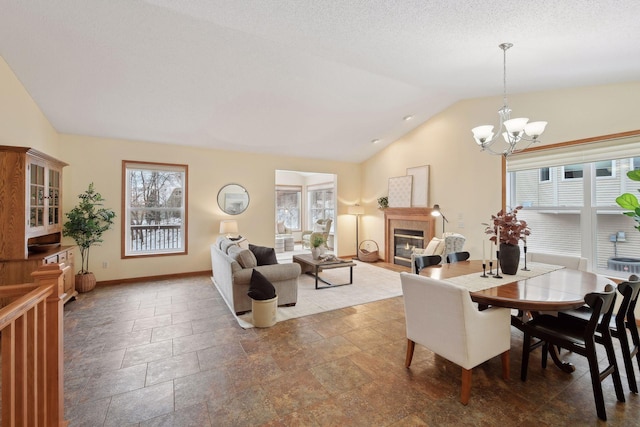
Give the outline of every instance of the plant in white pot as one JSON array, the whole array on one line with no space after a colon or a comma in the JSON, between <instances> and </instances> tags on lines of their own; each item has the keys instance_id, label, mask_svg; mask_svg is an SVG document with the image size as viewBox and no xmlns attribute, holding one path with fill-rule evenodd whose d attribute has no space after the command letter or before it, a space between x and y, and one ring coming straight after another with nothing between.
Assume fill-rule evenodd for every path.
<instances>
[{"instance_id":1,"label":"plant in white pot","mask_svg":"<svg viewBox=\"0 0 640 427\"><path fill-rule=\"evenodd\" d=\"M314 259L318 259L323 254L324 250L325 239L322 233L317 233L313 232L310 237L310 241L312 257Z\"/></svg>"},{"instance_id":2,"label":"plant in white pot","mask_svg":"<svg viewBox=\"0 0 640 427\"><path fill-rule=\"evenodd\" d=\"M65 214L68 220L63 227L63 235L73 238L79 248L81 256L81 267L76 276L76 290L79 292L87 292L92 290L95 286L96 282L95 275L89 271L89 252L91 247L103 242L102 237L104 232L110 229L116 216L113 210L103 207L102 203L104 200L101 195L94 190L93 183L91 183L86 191L78 196L80 200L79 204Z\"/></svg>"}]
</instances>

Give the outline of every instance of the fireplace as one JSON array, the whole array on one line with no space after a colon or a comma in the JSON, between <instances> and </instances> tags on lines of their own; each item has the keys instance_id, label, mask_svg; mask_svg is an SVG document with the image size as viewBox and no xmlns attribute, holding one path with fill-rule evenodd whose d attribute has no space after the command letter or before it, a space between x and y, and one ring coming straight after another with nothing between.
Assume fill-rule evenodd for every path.
<instances>
[{"instance_id":1,"label":"fireplace","mask_svg":"<svg viewBox=\"0 0 640 427\"><path fill-rule=\"evenodd\" d=\"M393 235L394 239L394 252L393 263L410 267L411 265L411 255L414 248L424 248L424 232L421 230L406 229L396 228Z\"/></svg>"},{"instance_id":2,"label":"fireplace","mask_svg":"<svg viewBox=\"0 0 640 427\"><path fill-rule=\"evenodd\" d=\"M406 266L410 266L411 247L425 247L435 234L435 219L431 214L432 208L386 208L385 213L385 261L389 263L394 263ZM396 243L396 234L403 235L400 246ZM396 248L399 246L400 254L396 254Z\"/></svg>"}]
</instances>

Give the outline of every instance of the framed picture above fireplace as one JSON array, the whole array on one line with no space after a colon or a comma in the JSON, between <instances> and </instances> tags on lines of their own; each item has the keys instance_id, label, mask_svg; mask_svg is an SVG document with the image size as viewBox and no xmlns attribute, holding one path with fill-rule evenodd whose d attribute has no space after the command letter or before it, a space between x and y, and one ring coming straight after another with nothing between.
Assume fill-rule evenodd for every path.
<instances>
[{"instance_id":1,"label":"framed picture above fireplace","mask_svg":"<svg viewBox=\"0 0 640 427\"><path fill-rule=\"evenodd\" d=\"M389 178L388 197L389 207L411 207L412 187L412 183L413 177L409 175L407 176Z\"/></svg>"},{"instance_id":2,"label":"framed picture above fireplace","mask_svg":"<svg viewBox=\"0 0 640 427\"><path fill-rule=\"evenodd\" d=\"M423 166L413 167L406 170L408 176L413 176L412 185L412 194L411 207L428 207L429 205L428 195L429 189L429 168L428 164Z\"/></svg>"}]
</instances>

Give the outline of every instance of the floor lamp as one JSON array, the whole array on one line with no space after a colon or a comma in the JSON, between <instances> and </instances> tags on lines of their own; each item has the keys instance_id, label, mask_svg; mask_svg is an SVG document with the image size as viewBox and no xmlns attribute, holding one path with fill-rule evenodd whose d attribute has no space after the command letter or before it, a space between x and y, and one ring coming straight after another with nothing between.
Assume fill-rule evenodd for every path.
<instances>
[{"instance_id":1,"label":"floor lamp","mask_svg":"<svg viewBox=\"0 0 640 427\"><path fill-rule=\"evenodd\" d=\"M445 230L445 222L449 222L448 221L440 209L439 205L435 204L432 209L431 215L436 217L438 216L442 216L442 225L443 229L442 233L444 236Z\"/></svg>"},{"instance_id":2,"label":"floor lamp","mask_svg":"<svg viewBox=\"0 0 640 427\"><path fill-rule=\"evenodd\" d=\"M364 214L364 207L361 206L357 204L348 208L348 213L352 215L355 215L356 219L356 257L353 259L357 259L359 240L358 231L359 233L359 216Z\"/></svg>"}]
</instances>

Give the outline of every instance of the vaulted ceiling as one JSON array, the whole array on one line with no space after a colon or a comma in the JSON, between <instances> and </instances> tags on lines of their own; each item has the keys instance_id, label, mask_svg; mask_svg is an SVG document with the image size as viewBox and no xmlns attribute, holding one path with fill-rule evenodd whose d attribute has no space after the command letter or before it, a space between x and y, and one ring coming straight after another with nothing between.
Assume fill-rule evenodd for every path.
<instances>
[{"instance_id":1,"label":"vaulted ceiling","mask_svg":"<svg viewBox=\"0 0 640 427\"><path fill-rule=\"evenodd\" d=\"M640 2L636 0L538 0L534 1L454 0L108 0L1 0L0 5L0 53L58 132L304 157L360 162L447 107L462 99L502 94L502 41L515 44L507 54L508 90L513 93L640 80Z\"/></svg>"}]
</instances>

